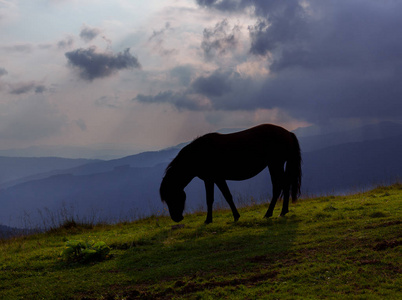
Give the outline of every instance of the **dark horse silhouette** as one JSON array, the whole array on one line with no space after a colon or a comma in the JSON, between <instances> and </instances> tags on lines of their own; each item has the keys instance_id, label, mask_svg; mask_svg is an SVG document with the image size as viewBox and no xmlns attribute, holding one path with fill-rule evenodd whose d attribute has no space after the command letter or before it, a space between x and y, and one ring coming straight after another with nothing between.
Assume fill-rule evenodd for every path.
<instances>
[{"instance_id":1,"label":"dark horse silhouette","mask_svg":"<svg viewBox=\"0 0 402 300\"><path fill-rule=\"evenodd\" d=\"M300 194L301 178L301 154L298 140L294 134L281 127L269 124L263 124L240 132L228 134L210 133L198 138L183 148L168 166L160 187L160 194L162 201L167 203L172 220L179 223L183 218L186 195L184 189L195 176L203 180L205 184L207 203L207 217L205 223L212 223L212 207L214 199L214 184L216 184L231 208L235 222L240 216L236 208L231 194L225 180L244 180L253 177L262 171L265 167L269 167L273 189L273 195L268 210L265 215L266 218L271 217L278 198L283 194L283 207L280 215L284 216L288 211L288 205L290 192L294 203Z\"/></svg>"}]
</instances>

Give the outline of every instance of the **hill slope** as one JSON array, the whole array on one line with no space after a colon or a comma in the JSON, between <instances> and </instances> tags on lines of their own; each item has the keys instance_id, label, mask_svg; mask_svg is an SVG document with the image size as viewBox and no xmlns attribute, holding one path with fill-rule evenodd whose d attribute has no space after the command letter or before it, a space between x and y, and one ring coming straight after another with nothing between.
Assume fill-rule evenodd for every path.
<instances>
[{"instance_id":1,"label":"hill slope","mask_svg":"<svg viewBox=\"0 0 402 300\"><path fill-rule=\"evenodd\" d=\"M231 213L227 211L214 211L214 223L207 226L203 224L205 213L186 215L181 228L171 227L175 224L168 217L150 218L140 221L112 226L97 226L89 230L73 224L48 233L0 242L0 298L9 299L19 298L128 299L144 298L151 299L258 298L281 299L310 298L345 298L402 299L402 269L401 252L402 184L389 187L381 187L367 193L340 197L331 196L312 199L303 199L290 207L291 211L285 218L262 219L267 206L250 206L240 210L241 217L239 222L233 224ZM68 240L86 240L103 241L111 247L111 256L98 262L86 263L63 261L58 257ZM280 206L279 202L274 215L279 215Z\"/></svg>"}]
</instances>

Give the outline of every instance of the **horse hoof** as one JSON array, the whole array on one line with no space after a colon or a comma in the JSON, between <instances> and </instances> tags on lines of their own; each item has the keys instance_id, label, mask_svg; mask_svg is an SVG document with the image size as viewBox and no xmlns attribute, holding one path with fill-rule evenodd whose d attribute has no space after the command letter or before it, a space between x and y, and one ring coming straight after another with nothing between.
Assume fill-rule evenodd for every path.
<instances>
[{"instance_id":1,"label":"horse hoof","mask_svg":"<svg viewBox=\"0 0 402 300\"><path fill-rule=\"evenodd\" d=\"M205 225L212 223L212 220L205 220L204 224L207 224Z\"/></svg>"},{"instance_id":2,"label":"horse hoof","mask_svg":"<svg viewBox=\"0 0 402 300\"><path fill-rule=\"evenodd\" d=\"M273 214L269 215L268 214L264 215L264 218L267 219L271 217L272 215Z\"/></svg>"}]
</instances>

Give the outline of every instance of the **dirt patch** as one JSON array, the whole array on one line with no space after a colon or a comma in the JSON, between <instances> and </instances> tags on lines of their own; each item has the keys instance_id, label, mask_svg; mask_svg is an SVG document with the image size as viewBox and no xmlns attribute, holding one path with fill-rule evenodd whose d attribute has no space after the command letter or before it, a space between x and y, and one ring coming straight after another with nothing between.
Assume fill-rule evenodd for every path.
<instances>
[{"instance_id":1,"label":"dirt patch","mask_svg":"<svg viewBox=\"0 0 402 300\"><path fill-rule=\"evenodd\" d=\"M398 220L394 220L396 221L391 221L383 223L376 224L365 226L364 229L372 229L380 227L386 227L402 224L402 221Z\"/></svg>"},{"instance_id":2,"label":"dirt patch","mask_svg":"<svg viewBox=\"0 0 402 300\"><path fill-rule=\"evenodd\" d=\"M271 255L261 255L250 258L249 261L253 263L262 263L266 264L266 263L270 264L274 262L275 261L272 257L272 253Z\"/></svg>"},{"instance_id":3,"label":"dirt patch","mask_svg":"<svg viewBox=\"0 0 402 300\"><path fill-rule=\"evenodd\" d=\"M374 265L382 263L378 260L374 259L372 260L363 260L357 261L362 265Z\"/></svg>"},{"instance_id":4,"label":"dirt patch","mask_svg":"<svg viewBox=\"0 0 402 300\"><path fill-rule=\"evenodd\" d=\"M171 228L172 230L176 230L181 229L185 227L185 224L179 224L175 225L172 225Z\"/></svg>"},{"instance_id":5,"label":"dirt patch","mask_svg":"<svg viewBox=\"0 0 402 300\"><path fill-rule=\"evenodd\" d=\"M212 281L204 283L200 283L190 282L185 285L182 289L175 292L175 294L185 294L192 293L203 290L218 287L223 287L230 286L232 287L242 285L254 285L274 278L278 275L279 271L274 271L269 273L259 274L244 278L238 278L230 280L222 281Z\"/></svg>"},{"instance_id":6,"label":"dirt patch","mask_svg":"<svg viewBox=\"0 0 402 300\"><path fill-rule=\"evenodd\" d=\"M384 241L377 244L373 247L373 250L378 251L382 251L387 249L396 247L400 245L402 245L402 241L400 240L391 240L389 241Z\"/></svg>"},{"instance_id":7,"label":"dirt patch","mask_svg":"<svg viewBox=\"0 0 402 300\"><path fill-rule=\"evenodd\" d=\"M249 259L248 261L254 263L261 265L259 266L264 266L273 264L277 263L282 265L289 266L299 263L298 259L293 256L295 255L287 253L285 255L281 254L279 257L273 254L269 255L265 255L255 256Z\"/></svg>"},{"instance_id":8,"label":"dirt patch","mask_svg":"<svg viewBox=\"0 0 402 300\"><path fill-rule=\"evenodd\" d=\"M266 273L258 274L247 277L221 281L214 281L213 279L207 282L198 282L190 281L196 279L194 276L188 283L182 280L177 280L172 287L169 287L162 291L156 292L149 291L147 285L131 286L126 287L115 285L110 286L110 291L107 295L103 295L104 299L118 299L122 298L127 299L171 299L178 296L181 296L190 294L207 289L213 289L219 287L228 287L226 286L234 287L242 285L251 286L275 279L279 273L278 270ZM83 299L95 299L97 298L90 295L83 295Z\"/></svg>"}]
</instances>

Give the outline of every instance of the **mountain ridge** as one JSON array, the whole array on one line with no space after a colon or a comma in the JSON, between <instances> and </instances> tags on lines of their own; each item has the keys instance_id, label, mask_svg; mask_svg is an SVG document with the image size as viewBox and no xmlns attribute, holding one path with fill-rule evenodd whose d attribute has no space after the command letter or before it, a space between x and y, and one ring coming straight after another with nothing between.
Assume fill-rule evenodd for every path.
<instances>
[{"instance_id":1,"label":"mountain ridge","mask_svg":"<svg viewBox=\"0 0 402 300\"><path fill-rule=\"evenodd\" d=\"M12 182L0 191L0 224L17 226L16 220L24 213L37 214L39 210L58 210L64 205L72 207L83 217L87 214L94 214L100 219L116 220L120 218L134 219L139 215L149 215L163 209L158 192L160 183L167 165L186 143L157 151L151 151L107 161L97 161L67 169L39 174ZM377 134L362 134L370 139L359 142L348 142L325 147L325 137L317 136L318 141L322 140L322 148L312 151L304 151L302 146L303 158L303 193L314 193L342 192L355 188L368 186L372 184L387 182L401 178L402 162L402 128L399 136L399 123L390 132L391 137L380 139L373 139ZM265 170L257 176L246 181L228 183L234 197L238 199L245 196L268 201L267 197L271 192L269 172ZM193 199L186 204L189 210L205 208L205 193L203 183L198 179L194 179L186 189L188 199ZM376 127L364 127L361 132L377 131L382 132L393 125L383 123ZM356 135L357 131L338 139L334 141L344 141ZM216 190L218 202L221 198L220 193ZM299 139L301 144L306 143L303 137ZM10 215L15 219L10 222Z\"/></svg>"},{"instance_id":2,"label":"mountain ridge","mask_svg":"<svg viewBox=\"0 0 402 300\"><path fill-rule=\"evenodd\" d=\"M121 219L133 220L139 216L150 215L163 210L163 206L159 198L158 189L168 162L149 167L132 167L124 165L105 172L82 175L60 174L39 180L26 182L1 191L0 196L0 204L2 208L0 215L0 220L5 220L9 214L15 216L19 213L26 211L34 212L40 210L48 210L55 211L64 205L72 208L82 218L94 212L98 219L114 221ZM369 187L373 184L400 179L402 167L402 136L370 141L349 143L304 153L303 177L302 190L303 194L324 194L336 191L340 193L352 189ZM271 192L270 176L266 169L254 178L239 182L231 181L227 182L237 202L242 197L264 198L268 203L268 196ZM188 201L186 205L189 211L205 208L205 193L203 184L200 179L195 179L185 188ZM220 201L220 193L216 191L217 195L216 200ZM383 154L380 159L375 159L379 154Z\"/></svg>"}]
</instances>

